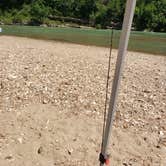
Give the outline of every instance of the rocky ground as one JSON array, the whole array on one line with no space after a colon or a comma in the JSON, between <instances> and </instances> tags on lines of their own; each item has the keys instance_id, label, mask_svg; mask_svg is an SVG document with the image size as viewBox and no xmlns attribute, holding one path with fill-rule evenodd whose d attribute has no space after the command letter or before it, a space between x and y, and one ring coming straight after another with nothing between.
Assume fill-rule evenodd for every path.
<instances>
[{"instance_id":1,"label":"rocky ground","mask_svg":"<svg viewBox=\"0 0 166 166\"><path fill-rule=\"evenodd\" d=\"M107 69L109 49L105 48L64 43L14 37L1 36L0 39L0 166L52 166L56 165L81 166L87 166L98 165L98 155L100 150L104 104ZM114 124L112 138L110 148L111 160L112 166L117 166L121 165L128 166L166 166L166 57L140 53L129 52L126 58L126 62L121 84L121 88L118 99L117 112ZM111 66L111 74L110 87L116 59L117 51L113 50Z\"/></svg>"}]
</instances>

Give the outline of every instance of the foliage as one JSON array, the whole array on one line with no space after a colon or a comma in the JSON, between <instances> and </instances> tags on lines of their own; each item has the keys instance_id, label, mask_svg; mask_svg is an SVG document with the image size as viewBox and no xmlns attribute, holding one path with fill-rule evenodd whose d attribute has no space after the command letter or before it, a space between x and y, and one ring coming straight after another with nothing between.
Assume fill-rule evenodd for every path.
<instances>
[{"instance_id":1,"label":"foliage","mask_svg":"<svg viewBox=\"0 0 166 166\"><path fill-rule=\"evenodd\" d=\"M43 0L35 0L31 5L30 13L31 15L31 20L33 24L42 24L43 22L47 17L49 12L49 8L45 5Z\"/></svg>"},{"instance_id":2,"label":"foliage","mask_svg":"<svg viewBox=\"0 0 166 166\"><path fill-rule=\"evenodd\" d=\"M166 32L166 0L138 0L138 3L136 8L135 17L135 21L134 19L135 26L137 30L145 30L155 31Z\"/></svg>"},{"instance_id":3,"label":"foliage","mask_svg":"<svg viewBox=\"0 0 166 166\"><path fill-rule=\"evenodd\" d=\"M69 17L84 20L79 22L83 23L89 23L90 26L94 26L98 28L105 28L108 26L112 26L118 29L122 26L124 12L126 0L110 0L107 4L103 4L103 0L11 0L5 1L7 0L0 0L0 22L7 23L33 24L42 24L45 22L53 22L58 20L53 20L53 18L57 18L57 16L62 17ZM166 0L137 0L137 6L135 12L135 16L133 26L136 30L142 30L166 32Z\"/></svg>"}]
</instances>

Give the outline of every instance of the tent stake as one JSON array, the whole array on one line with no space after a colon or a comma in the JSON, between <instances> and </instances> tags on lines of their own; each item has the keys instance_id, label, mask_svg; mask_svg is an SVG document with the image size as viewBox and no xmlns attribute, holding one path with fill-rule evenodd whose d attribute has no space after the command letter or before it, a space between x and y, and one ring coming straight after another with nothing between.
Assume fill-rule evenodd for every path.
<instances>
[{"instance_id":1,"label":"tent stake","mask_svg":"<svg viewBox=\"0 0 166 166\"><path fill-rule=\"evenodd\" d=\"M124 66L124 61L127 49L129 39L132 23L133 18L135 9L136 1L137 0L127 0L127 1L124 18L123 22L122 33L120 39L118 55L117 59L116 66L113 83L112 88L111 96L109 106L107 119L106 124L102 149L101 151L102 155L106 157L109 144L111 135L111 131L112 129L114 116L116 109L116 104L121 78L122 71ZM104 164L100 163L100 166L104 166Z\"/></svg>"}]
</instances>

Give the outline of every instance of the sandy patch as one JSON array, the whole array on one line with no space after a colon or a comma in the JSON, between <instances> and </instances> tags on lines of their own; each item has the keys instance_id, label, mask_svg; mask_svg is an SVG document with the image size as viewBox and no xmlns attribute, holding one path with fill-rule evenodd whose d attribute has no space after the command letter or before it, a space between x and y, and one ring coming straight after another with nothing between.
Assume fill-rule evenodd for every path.
<instances>
[{"instance_id":1,"label":"sandy patch","mask_svg":"<svg viewBox=\"0 0 166 166\"><path fill-rule=\"evenodd\" d=\"M1 36L0 39L0 165L6 166L39 165L43 166L48 165L74 165L89 166L98 164L98 155L100 150L105 91L108 57L109 50L105 48L72 44L57 42L51 42L39 40L23 38ZM126 63L121 86L118 102L116 119L114 125L112 140L110 148L112 165L130 165L135 166L143 165L166 166L166 70L166 57L147 54L129 52L126 58ZM113 50L111 69L111 77L113 74L117 51Z\"/></svg>"}]
</instances>

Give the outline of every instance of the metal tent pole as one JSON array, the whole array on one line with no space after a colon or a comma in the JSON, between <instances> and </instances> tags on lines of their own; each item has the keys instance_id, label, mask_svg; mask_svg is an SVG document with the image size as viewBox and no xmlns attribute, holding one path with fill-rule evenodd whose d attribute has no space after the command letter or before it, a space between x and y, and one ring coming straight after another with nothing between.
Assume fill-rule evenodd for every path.
<instances>
[{"instance_id":1,"label":"metal tent pole","mask_svg":"<svg viewBox=\"0 0 166 166\"><path fill-rule=\"evenodd\" d=\"M104 136L103 144L101 152L102 155L106 157L111 135L111 131L113 124L114 114L116 110L116 104L118 93L121 77L122 72L124 64L124 60L126 53L129 39L134 13L136 2L136 0L127 0L127 1L124 18L123 22L122 33L120 39L118 55L117 59L116 66L113 83L112 87L112 91L109 105L108 114L107 118L105 131ZM100 163L100 166L104 166L104 164Z\"/></svg>"}]
</instances>

